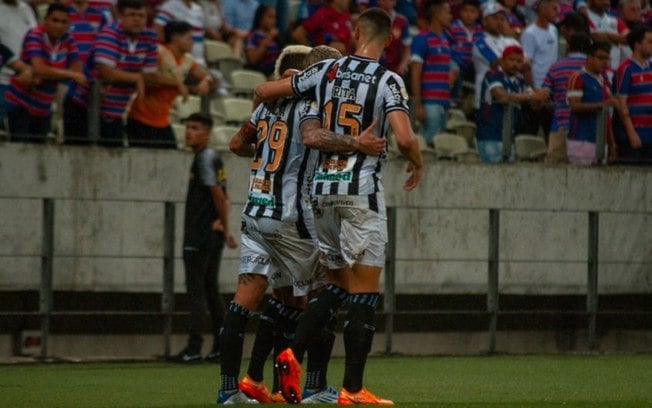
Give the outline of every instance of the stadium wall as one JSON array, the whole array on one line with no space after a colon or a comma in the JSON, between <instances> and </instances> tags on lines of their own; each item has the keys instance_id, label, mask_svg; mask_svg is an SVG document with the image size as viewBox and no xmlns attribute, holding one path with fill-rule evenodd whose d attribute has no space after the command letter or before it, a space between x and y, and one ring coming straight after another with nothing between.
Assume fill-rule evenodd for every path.
<instances>
[{"instance_id":1,"label":"stadium wall","mask_svg":"<svg viewBox=\"0 0 652 408\"><path fill-rule=\"evenodd\" d=\"M493 349L499 352L520 353L574 352L587 350L587 275L589 252L589 212L598 219L598 292L600 296L597 351L622 352L652 351L652 171L645 168L548 166L538 163L491 165L428 160L422 186L410 193L402 192L406 162L398 157L389 161L384 174L387 205L396 209L395 260L397 307L391 351L409 354L473 354ZM173 353L184 345L187 326L181 248L185 197L191 152L0 143L0 362L26 352L20 343L34 331L38 335L42 320L39 311L45 199L51 200L54 209L53 254L54 296L48 355L70 358L146 358L163 354L161 301L164 261L165 203L173 204L175 219L175 305L171 342ZM489 338L487 300L490 238L490 211L499 215L498 245L500 308L496 341ZM231 226L236 235L248 180L248 160L223 152L233 207ZM238 251L225 250L220 279L226 299L235 288ZM388 350L383 310L373 352ZM252 339L249 332L244 351L249 354ZM342 355L341 338L334 354Z\"/></svg>"},{"instance_id":2,"label":"stadium wall","mask_svg":"<svg viewBox=\"0 0 652 408\"><path fill-rule=\"evenodd\" d=\"M531 163L498 165L428 162L422 186L410 193L402 192L406 161L393 158L384 172L387 205L397 209L396 264L396 293L443 293L486 294L489 239L489 209L500 211L499 250L500 293L509 294L586 294L589 212L599 213L599 294L652 293L652 172L645 168L549 166ZM164 202L175 203L175 291L183 292L183 266L180 258L186 185L192 156L191 152L28 145L4 143L0 149L0 290L27 290L39 288L43 221L43 198L54 199L54 289L70 291L107 291L160 292L163 266ZM228 190L233 203L231 229L237 233L248 180L248 161L225 152L223 156L229 179ZM225 250L220 279L225 292L234 291L238 252Z\"/></svg>"}]
</instances>

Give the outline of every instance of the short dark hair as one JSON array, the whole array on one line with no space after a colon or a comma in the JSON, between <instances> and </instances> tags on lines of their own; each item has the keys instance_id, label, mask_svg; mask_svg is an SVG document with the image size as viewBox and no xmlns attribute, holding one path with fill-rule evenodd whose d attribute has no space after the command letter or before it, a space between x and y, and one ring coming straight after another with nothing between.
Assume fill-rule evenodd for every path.
<instances>
[{"instance_id":1,"label":"short dark hair","mask_svg":"<svg viewBox=\"0 0 652 408\"><path fill-rule=\"evenodd\" d=\"M470 6L480 9L480 1L478 0L463 0L461 4L460 3L460 8L466 6Z\"/></svg>"},{"instance_id":2,"label":"short dark hair","mask_svg":"<svg viewBox=\"0 0 652 408\"><path fill-rule=\"evenodd\" d=\"M631 50L634 50L634 45L639 43L643 41L645 34L652 31L652 27L642 24L640 24L633 27L626 37L626 40Z\"/></svg>"},{"instance_id":3,"label":"short dark hair","mask_svg":"<svg viewBox=\"0 0 652 408\"><path fill-rule=\"evenodd\" d=\"M589 35L583 32L576 32L571 35L568 42L568 47L570 52L580 52L586 54L590 51L592 41Z\"/></svg>"},{"instance_id":4,"label":"short dark hair","mask_svg":"<svg viewBox=\"0 0 652 408\"><path fill-rule=\"evenodd\" d=\"M59 12L64 12L65 14L69 14L68 8L63 4L58 2L54 2L49 5L46 12L45 17L49 16L53 13L58 11Z\"/></svg>"},{"instance_id":5,"label":"short dark hair","mask_svg":"<svg viewBox=\"0 0 652 408\"><path fill-rule=\"evenodd\" d=\"M185 118L182 119L182 122L193 121L201 123L209 129L212 129L213 125L213 120L211 116L207 114L200 112L196 112L191 114Z\"/></svg>"},{"instance_id":6,"label":"short dark hair","mask_svg":"<svg viewBox=\"0 0 652 408\"><path fill-rule=\"evenodd\" d=\"M192 31L192 27L189 23L182 21L178 21L174 20L176 21L171 21L166 24L164 28L164 43L170 43L174 36L182 35Z\"/></svg>"},{"instance_id":7,"label":"short dark hair","mask_svg":"<svg viewBox=\"0 0 652 408\"><path fill-rule=\"evenodd\" d=\"M306 57L305 60L306 67L318 62L330 59L338 59L342 57L342 55L340 51L334 48L324 45L320 45L315 47L314 47Z\"/></svg>"},{"instance_id":8,"label":"short dark hair","mask_svg":"<svg viewBox=\"0 0 652 408\"><path fill-rule=\"evenodd\" d=\"M447 2L447 0L426 0L426 10L427 18L430 19L438 10L441 6Z\"/></svg>"},{"instance_id":9,"label":"short dark hair","mask_svg":"<svg viewBox=\"0 0 652 408\"><path fill-rule=\"evenodd\" d=\"M134 9L140 9L145 8L145 4L144 0L118 0L117 5L117 9L119 13L123 13L125 10L129 8Z\"/></svg>"},{"instance_id":10,"label":"short dark hair","mask_svg":"<svg viewBox=\"0 0 652 408\"><path fill-rule=\"evenodd\" d=\"M564 27L572 29L578 32L583 32L588 34L589 30L588 23L586 17L582 13L578 12L574 12L566 15L560 23L559 22L560 27Z\"/></svg>"},{"instance_id":11,"label":"short dark hair","mask_svg":"<svg viewBox=\"0 0 652 408\"><path fill-rule=\"evenodd\" d=\"M611 44L609 42L605 41L595 41L591 44L588 55L594 56L598 53L597 52L601 50L610 53L611 48Z\"/></svg>"},{"instance_id":12,"label":"short dark hair","mask_svg":"<svg viewBox=\"0 0 652 408\"><path fill-rule=\"evenodd\" d=\"M252 24L252 26L250 31L254 31L260 28L264 15L267 10L273 8L267 5L261 4L260 4L257 8L255 12Z\"/></svg>"},{"instance_id":13,"label":"short dark hair","mask_svg":"<svg viewBox=\"0 0 652 408\"><path fill-rule=\"evenodd\" d=\"M295 69L301 71L307 67L305 63L305 58L307 54L301 53L293 53L291 52L283 55L279 65L279 76L289 69Z\"/></svg>"},{"instance_id":14,"label":"short dark hair","mask_svg":"<svg viewBox=\"0 0 652 408\"><path fill-rule=\"evenodd\" d=\"M366 37L380 38L384 38L389 35L391 26L391 18L387 12L377 7L373 7L362 12L359 16L357 24Z\"/></svg>"}]
</instances>

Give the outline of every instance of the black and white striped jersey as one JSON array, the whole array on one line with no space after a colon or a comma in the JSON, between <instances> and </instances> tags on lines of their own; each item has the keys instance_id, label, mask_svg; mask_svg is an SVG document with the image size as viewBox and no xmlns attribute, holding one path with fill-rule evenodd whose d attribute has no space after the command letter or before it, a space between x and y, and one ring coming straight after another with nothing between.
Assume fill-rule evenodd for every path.
<instances>
[{"instance_id":1,"label":"black and white striped jersey","mask_svg":"<svg viewBox=\"0 0 652 408\"><path fill-rule=\"evenodd\" d=\"M349 56L334 60L327 60L314 64L292 78L292 86L295 93L301 97L312 100L310 112L301 119L318 118L324 127L335 132L356 136L369 127L375 118L379 119L377 133L381 137L386 138L390 125L387 119L387 113L397 110L408 112L407 102L408 98L407 91L401 77L381 66L376 60L355 56ZM382 191L381 168L386 158L386 152L379 156L369 156L357 151L350 153L321 153L319 165L315 173L313 191L315 195L368 195Z\"/></svg>"},{"instance_id":2,"label":"black and white striped jersey","mask_svg":"<svg viewBox=\"0 0 652 408\"><path fill-rule=\"evenodd\" d=\"M309 101L290 98L285 98L269 104L260 104L253 113L250 121L257 129L256 151L251 167L248 199L243 212L254 217L265 217L285 221L301 221L310 208L310 182L318 157L318 152L306 148L301 139L299 128L300 119L309 109Z\"/></svg>"}]
</instances>

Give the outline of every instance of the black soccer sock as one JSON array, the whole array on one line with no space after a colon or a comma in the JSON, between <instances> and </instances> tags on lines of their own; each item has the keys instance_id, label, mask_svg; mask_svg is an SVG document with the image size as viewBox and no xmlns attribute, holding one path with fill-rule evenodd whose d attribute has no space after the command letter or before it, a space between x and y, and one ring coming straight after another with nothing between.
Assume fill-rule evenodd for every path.
<instances>
[{"instance_id":1,"label":"black soccer sock","mask_svg":"<svg viewBox=\"0 0 652 408\"><path fill-rule=\"evenodd\" d=\"M254 381L262 381L265 362L271 352L273 347L277 321L282 305L278 300L271 297L267 299L264 310L260 316L255 338L247 373Z\"/></svg>"},{"instance_id":2,"label":"black soccer sock","mask_svg":"<svg viewBox=\"0 0 652 408\"><path fill-rule=\"evenodd\" d=\"M343 333L345 349L345 369L343 383L343 387L350 392L357 392L363 387L363 375L368 353L370 352L375 330L374 318L374 314L379 295L378 293L357 293L349 295L349 310L344 325Z\"/></svg>"},{"instance_id":3,"label":"black soccer sock","mask_svg":"<svg viewBox=\"0 0 652 408\"><path fill-rule=\"evenodd\" d=\"M324 389L327 385L327 370L336 336L335 334L336 316L329 321L326 327L322 330L321 335L313 340L308 346L307 351L308 361L307 361L305 389Z\"/></svg>"},{"instance_id":4,"label":"black soccer sock","mask_svg":"<svg viewBox=\"0 0 652 408\"><path fill-rule=\"evenodd\" d=\"M274 361L279 353L288 348L294 337L299 319L300 316L304 310L294 308L286 305L283 305L278 317L274 339ZM272 390L274 393L280 389L280 385L278 382L278 376L276 371L276 367L274 367L274 380Z\"/></svg>"},{"instance_id":5,"label":"black soccer sock","mask_svg":"<svg viewBox=\"0 0 652 408\"><path fill-rule=\"evenodd\" d=\"M321 335L322 330L330 320L335 317L342 303L347 297L347 293L344 289L331 284L328 284L317 296L309 301L307 309L302 315L299 320L294 341L292 342L291 347L298 361L302 362L308 344L317 336Z\"/></svg>"},{"instance_id":6,"label":"black soccer sock","mask_svg":"<svg viewBox=\"0 0 652 408\"><path fill-rule=\"evenodd\" d=\"M242 354L245 328L248 320L251 315L251 311L238 304L231 302L228 308L220 334L219 341L221 353L221 390L237 390L238 386L237 377L239 373Z\"/></svg>"}]
</instances>

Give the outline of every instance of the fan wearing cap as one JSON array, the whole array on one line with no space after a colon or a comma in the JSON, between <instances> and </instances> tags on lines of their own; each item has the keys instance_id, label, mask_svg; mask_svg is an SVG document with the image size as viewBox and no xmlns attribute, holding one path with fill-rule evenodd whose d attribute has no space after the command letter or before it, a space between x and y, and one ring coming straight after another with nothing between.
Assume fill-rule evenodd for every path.
<instances>
[{"instance_id":1,"label":"fan wearing cap","mask_svg":"<svg viewBox=\"0 0 652 408\"><path fill-rule=\"evenodd\" d=\"M502 162L502 139L503 119L506 104L513 103L518 104L514 111L512 127L512 136L515 134L520 122L521 112L520 104L544 101L548 96L547 91L542 90L532 91L521 74L522 67L524 62L524 54L522 48L517 45L510 45L504 49L498 63L498 67L488 71L483 80L481 90L481 108L477 117L477 145L481 160L485 162Z\"/></svg>"},{"instance_id":2,"label":"fan wearing cap","mask_svg":"<svg viewBox=\"0 0 652 408\"><path fill-rule=\"evenodd\" d=\"M572 74L569 79L568 84L567 98L571 113L567 145L567 151L569 163L579 165L590 165L596 163L596 136L600 112L603 108L607 110L605 129L605 140L609 146L609 154L613 155L615 151L615 144L611 127L611 115L609 107L622 112L621 101L610 92L610 85L605 73L609 64L609 53L611 45L607 42L597 41L592 44L583 69Z\"/></svg>"},{"instance_id":3,"label":"fan wearing cap","mask_svg":"<svg viewBox=\"0 0 652 408\"><path fill-rule=\"evenodd\" d=\"M472 59L475 70L475 89L480 90L485 75L489 69L496 66L497 62L505 48L510 45L519 45L518 41L511 37L506 36L502 34L506 24L504 8L499 4L491 0L483 5L482 10L482 16L483 34L474 45L472 52ZM480 109L480 93L476 91L474 103L474 109Z\"/></svg>"},{"instance_id":4,"label":"fan wearing cap","mask_svg":"<svg viewBox=\"0 0 652 408\"><path fill-rule=\"evenodd\" d=\"M213 346L206 359L212 361L219 359L220 349L218 340L224 314L218 283L219 268L222 251L225 244L232 249L238 246L230 231L228 217L230 204L226 189L226 178L222 161L217 152L208 145L213 122L209 115L197 112L184 119L186 144L194 153L194 158L191 166L185 208L183 246L183 257L187 295L190 310L187 346L173 360L182 363L194 363L202 360L203 329L207 305L210 312Z\"/></svg>"}]
</instances>

